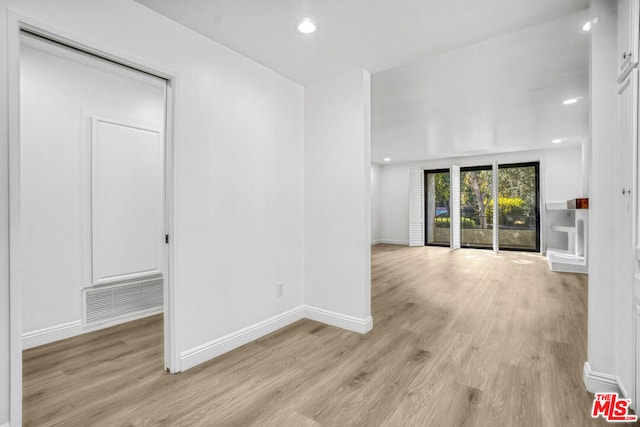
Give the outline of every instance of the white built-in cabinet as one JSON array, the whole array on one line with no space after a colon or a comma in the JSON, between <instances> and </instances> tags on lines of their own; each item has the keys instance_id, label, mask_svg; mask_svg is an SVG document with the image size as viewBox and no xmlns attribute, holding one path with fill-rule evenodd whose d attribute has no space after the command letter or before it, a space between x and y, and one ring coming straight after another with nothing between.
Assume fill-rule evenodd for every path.
<instances>
[{"instance_id":1,"label":"white built-in cabinet","mask_svg":"<svg viewBox=\"0 0 640 427\"><path fill-rule=\"evenodd\" d=\"M613 212L617 227L616 244L616 276L613 296L615 307L614 313L616 326L615 335L616 341L615 364L620 387L628 397L635 401L635 366L634 311L635 305L632 279L633 275L632 255L633 251L632 235L633 215L631 190L634 147L637 143L638 69L633 69L628 76L618 88L618 128L616 158L616 204Z\"/></svg>"},{"instance_id":2,"label":"white built-in cabinet","mask_svg":"<svg viewBox=\"0 0 640 427\"><path fill-rule=\"evenodd\" d=\"M615 191L616 199L613 218L616 222L616 273L613 279L613 289L615 325L615 342L614 357L618 384L625 397L632 399L632 406L637 412L640 407L637 402L640 394L640 337L640 219L638 207L639 191L638 172L638 125L640 121L638 104L639 94L638 48L640 38L640 0L618 0L618 117L616 145Z\"/></svg>"},{"instance_id":3,"label":"white built-in cabinet","mask_svg":"<svg viewBox=\"0 0 640 427\"><path fill-rule=\"evenodd\" d=\"M633 68L638 65L639 46L639 29L637 25L640 15L640 0L618 0L618 82L622 82Z\"/></svg>"}]
</instances>

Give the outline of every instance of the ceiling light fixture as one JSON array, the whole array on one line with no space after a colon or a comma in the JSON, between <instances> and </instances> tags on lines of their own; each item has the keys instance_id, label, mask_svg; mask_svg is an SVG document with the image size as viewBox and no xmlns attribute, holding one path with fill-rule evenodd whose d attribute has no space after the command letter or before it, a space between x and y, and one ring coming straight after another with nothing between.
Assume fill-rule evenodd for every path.
<instances>
[{"instance_id":1,"label":"ceiling light fixture","mask_svg":"<svg viewBox=\"0 0 640 427\"><path fill-rule=\"evenodd\" d=\"M572 98L564 100L562 103L565 105L569 105L577 103L579 100L583 98L584 97L575 97L577 98Z\"/></svg>"},{"instance_id":2,"label":"ceiling light fixture","mask_svg":"<svg viewBox=\"0 0 640 427\"><path fill-rule=\"evenodd\" d=\"M315 32L317 28L317 25L309 18L305 18L296 24L297 31L303 34L311 34Z\"/></svg>"},{"instance_id":3,"label":"ceiling light fixture","mask_svg":"<svg viewBox=\"0 0 640 427\"><path fill-rule=\"evenodd\" d=\"M564 140L562 139L553 139L551 142L555 144L561 143Z\"/></svg>"},{"instance_id":4,"label":"ceiling light fixture","mask_svg":"<svg viewBox=\"0 0 640 427\"><path fill-rule=\"evenodd\" d=\"M389 158L384 158L384 160L383 158L384 162L389 162L392 160Z\"/></svg>"},{"instance_id":5,"label":"ceiling light fixture","mask_svg":"<svg viewBox=\"0 0 640 427\"><path fill-rule=\"evenodd\" d=\"M592 21L589 21L585 23L582 28L582 31L587 32L591 30L592 23L590 22Z\"/></svg>"}]
</instances>

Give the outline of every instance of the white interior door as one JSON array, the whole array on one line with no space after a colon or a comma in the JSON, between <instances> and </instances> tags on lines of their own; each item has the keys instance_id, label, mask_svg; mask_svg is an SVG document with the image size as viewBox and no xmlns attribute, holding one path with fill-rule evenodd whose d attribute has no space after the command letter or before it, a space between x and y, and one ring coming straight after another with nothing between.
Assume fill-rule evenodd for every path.
<instances>
[{"instance_id":1,"label":"white interior door","mask_svg":"<svg viewBox=\"0 0 640 427\"><path fill-rule=\"evenodd\" d=\"M637 127L636 123L638 92L638 72L636 68L621 87L618 93L618 109L617 174L617 195L616 218L618 232L616 238L617 260L614 290L615 318L615 355L616 371L625 394L634 401L635 393L635 341L634 326L636 322L633 286L633 223L631 190L632 182L632 171L634 144L637 138Z\"/></svg>"},{"instance_id":2,"label":"white interior door","mask_svg":"<svg viewBox=\"0 0 640 427\"><path fill-rule=\"evenodd\" d=\"M635 319L635 396L631 396L633 409L638 413L640 410L640 357L640 174L637 169L640 165L640 140L638 137L638 124L640 121L640 112L638 106L638 92L640 89L638 71L634 70L630 80L632 88L628 89L633 91L631 112L629 111L632 123L623 123L632 131L632 137L629 142L631 150L629 154L634 161L629 165L630 169L631 181L633 185L630 192L633 215L633 244L634 248L633 255L633 291ZM621 153L622 156L627 153Z\"/></svg>"},{"instance_id":3,"label":"white interior door","mask_svg":"<svg viewBox=\"0 0 640 427\"><path fill-rule=\"evenodd\" d=\"M104 118L94 117L92 121L92 202L93 284L96 285L162 274L163 267L164 210L163 184L163 139L161 130Z\"/></svg>"}]
</instances>

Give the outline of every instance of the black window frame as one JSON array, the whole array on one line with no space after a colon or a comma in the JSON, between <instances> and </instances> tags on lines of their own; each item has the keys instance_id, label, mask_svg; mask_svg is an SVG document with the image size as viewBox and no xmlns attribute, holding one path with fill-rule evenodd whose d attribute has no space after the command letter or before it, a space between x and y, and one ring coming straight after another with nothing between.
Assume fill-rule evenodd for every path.
<instances>
[{"instance_id":1,"label":"black window frame","mask_svg":"<svg viewBox=\"0 0 640 427\"><path fill-rule=\"evenodd\" d=\"M428 213L428 202L427 204L428 196L427 175L430 174L447 173L451 174L450 168L441 168L437 169L424 170L423 178L424 186L424 236L425 246L444 247L448 247L452 246L450 241L449 244L437 243L429 243L429 227L427 223ZM449 213L451 218L451 195L449 201Z\"/></svg>"},{"instance_id":2,"label":"black window frame","mask_svg":"<svg viewBox=\"0 0 640 427\"><path fill-rule=\"evenodd\" d=\"M541 218L540 207L541 203L540 194L540 161L532 161L534 162L498 163L498 174L501 169L505 169L523 167L535 167L535 204L536 248L517 248L501 247L499 241L499 228L498 231L498 251L531 252L540 253L541 243ZM447 244L437 243L429 243L429 227L427 223L428 213L428 196L427 175L437 173L447 173L451 174L451 170L447 168L432 169L424 170L423 178L424 186L424 236L425 246L444 247L450 247L451 243ZM483 165L479 166L468 166L460 168L460 173L470 171L489 170L493 170L493 165ZM465 245L461 240L461 248L490 250L494 249L486 246L470 245ZM452 207L449 203L449 211ZM462 224L460 224L460 230L462 230ZM494 201L494 204L498 203Z\"/></svg>"},{"instance_id":3,"label":"black window frame","mask_svg":"<svg viewBox=\"0 0 640 427\"><path fill-rule=\"evenodd\" d=\"M540 253L541 243L541 221L540 206L541 202L540 195L540 164L539 160L534 162L508 163L502 164L498 164L498 173L500 169L505 169L523 167L535 167L535 211L534 209L536 228L536 248L501 248L498 237L498 248L500 251L531 252Z\"/></svg>"}]
</instances>

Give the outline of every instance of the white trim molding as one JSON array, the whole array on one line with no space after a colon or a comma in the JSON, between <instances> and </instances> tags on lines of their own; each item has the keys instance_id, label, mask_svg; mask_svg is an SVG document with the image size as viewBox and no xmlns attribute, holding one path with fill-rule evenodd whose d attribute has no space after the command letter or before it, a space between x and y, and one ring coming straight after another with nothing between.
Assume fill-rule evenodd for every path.
<instances>
[{"instance_id":1,"label":"white trim molding","mask_svg":"<svg viewBox=\"0 0 640 427\"><path fill-rule=\"evenodd\" d=\"M82 321L78 320L33 331L22 334L22 346L23 350L65 339L78 335L82 333Z\"/></svg>"},{"instance_id":2,"label":"white trim molding","mask_svg":"<svg viewBox=\"0 0 640 427\"><path fill-rule=\"evenodd\" d=\"M373 320L371 316L364 318L359 318L322 309L309 306L305 306L305 318L334 326L351 331L364 334L370 331L373 326Z\"/></svg>"},{"instance_id":3,"label":"white trim molding","mask_svg":"<svg viewBox=\"0 0 640 427\"><path fill-rule=\"evenodd\" d=\"M90 324L83 324L80 320L53 326L25 333L22 334L22 349L25 350L83 334L114 326L124 323L163 313L163 308L159 307L127 315L101 322Z\"/></svg>"},{"instance_id":4,"label":"white trim molding","mask_svg":"<svg viewBox=\"0 0 640 427\"><path fill-rule=\"evenodd\" d=\"M624 395L619 386L619 381L617 377L613 375L591 370L589 363L585 361L583 372L583 380L586 388L590 393L607 392L615 392Z\"/></svg>"},{"instance_id":5,"label":"white trim molding","mask_svg":"<svg viewBox=\"0 0 640 427\"><path fill-rule=\"evenodd\" d=\"M264 336L304 318L305 312L305 306L301 305L292 309L257 323L204 344L180 353L180 370L183 371L202 363Z\"/></svg>"}]
</instances>

